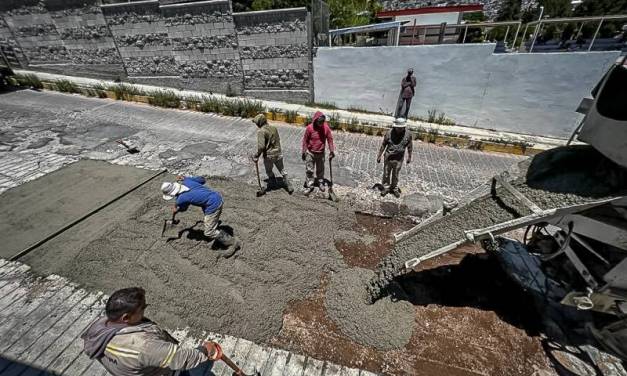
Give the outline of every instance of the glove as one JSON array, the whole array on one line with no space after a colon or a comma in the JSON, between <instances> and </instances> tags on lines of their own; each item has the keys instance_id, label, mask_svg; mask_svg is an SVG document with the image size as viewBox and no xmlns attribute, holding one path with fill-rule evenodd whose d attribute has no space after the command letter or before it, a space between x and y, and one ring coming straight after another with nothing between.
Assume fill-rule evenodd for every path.
<instances>
[{"instance_id":1,"label":"glove","mask_svg":"<svg viewBox=\"0 0 627 376\"><path fill-rule=\"evenodd\" d=\"M301 157L302 159L302 161L306 161L306 153L302 153Z\"/></svg>"},{"instance_id":2,"label":"glove","mask_svg":"<svg viewBox=\"0 0 627 376\"><path fill-rule=\"evenodd\" d=\"M330 152L329 159L333 159L335 157L335 153L334 152Z\"/></svg>"},{"instance_id":3,"label":"glove","mask_svg":"<svg viewBox=\"0 0 627 376\"><path fill-rule=\"evenodd\" d=\"M203 347L206 352L206 354L210 360L215 361L219 360L222 358L223 354L221 346L218 343L211 341L203 343Z\"/></svg>"}]
</instances>

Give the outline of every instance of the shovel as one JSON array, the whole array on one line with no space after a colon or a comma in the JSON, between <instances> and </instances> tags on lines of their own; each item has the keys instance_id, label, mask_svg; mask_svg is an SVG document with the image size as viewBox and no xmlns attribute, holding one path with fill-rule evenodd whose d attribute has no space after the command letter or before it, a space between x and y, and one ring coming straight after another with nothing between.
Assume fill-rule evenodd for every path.
<instances>
[{"instance_id":1,"label":"shovel","mask_svg":"<svg viewBox=\"0 0 627 376\"><path fill-rule=\"evenodd\" d=\"M180 221L175 219L175 214L173 214L172 218L169 220L164 220L161 236L170 238L173 237L178 237L179 233L177 225L181 222Z\"/></svg>"},{"instance_id":2,"label":"shovel","mask_svg":"<svg viewBox=\"0 0 627 376\"><path fill-rule=\"evenodd\" d=\"M329 157L330 181L329 179L329 192L328 199L332 201L337 202L339 201L333 190L333 181L332 162L332 158Z\"/></svg>"},{"instance_id":3,"label":"shovel","mask_svg":"<svg viewBox=\"0 0 627 376\"><path fill-rule=\"evenodd\" d=\"M230 358L223 354L221 358L221 360L225 362L234 372L234 375L241 376L261 376L260 372L256 371L253 375L245 374L242 369L237 366Z\"/></svg>"},{"instance_id":4,"label":"shovel","mask_svg":"<svg viewBox=\"0 0 627 376\"><path fill-rule=\"evenodd\" d=\"M266 193L265 189L263 189L261 185L260 178L259 170L258 161L254 161L255 163L255 167L256 173L259 189L256 193L257 198L258 197L262 196Z\"/></svg>"},{"instance_id":5,"label":"shovel","mask_svg":"<svg viewBox=\"0 0 627 376\"><path fill-rule=\"evenodd\" d=\"M141 151L135 146L130 145L121 139L115 141L117 142L117 143L125 147L128 153L133 154L139 153Z\"/></svg>"}]
</instances>

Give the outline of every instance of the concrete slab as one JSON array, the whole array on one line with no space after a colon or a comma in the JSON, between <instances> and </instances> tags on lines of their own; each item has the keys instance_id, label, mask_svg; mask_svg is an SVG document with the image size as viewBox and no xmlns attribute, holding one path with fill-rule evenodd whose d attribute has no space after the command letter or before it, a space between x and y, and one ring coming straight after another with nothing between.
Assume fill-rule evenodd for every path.
<instances>
[{"instance_id":1,"label":"concrete slab","mask_svg":"<svg viewBox=\"0 0 627 376\"><path fill-rule=\"evenodd\" d=\"M4 214L0 219L0 241L3 245L0 250L0 257L9 258L26 248L117 197L155 174L155 171L146 170L124 166L118 166L99 161L83 160L3 193L3 198L0 202L0 211Z\"/></svg>"}]
</instances>

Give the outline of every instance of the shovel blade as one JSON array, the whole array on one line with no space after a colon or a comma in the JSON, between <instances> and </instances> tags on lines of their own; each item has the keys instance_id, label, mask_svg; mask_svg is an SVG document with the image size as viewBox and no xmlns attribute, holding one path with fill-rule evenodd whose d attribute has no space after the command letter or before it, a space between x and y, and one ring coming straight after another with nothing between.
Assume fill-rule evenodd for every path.
<instances>
[{"instance_id":1,"label":"shovel blade","mask_svg":"<svg viewBox=\"0 0 627 376\"><path fill-rule=\"evenodd\" d=\"M164 222L161 235L163 237L167 237L169 238L178 236L178 229L177 225L170 220L164 220Z\"/></svg>"}]
</instances>

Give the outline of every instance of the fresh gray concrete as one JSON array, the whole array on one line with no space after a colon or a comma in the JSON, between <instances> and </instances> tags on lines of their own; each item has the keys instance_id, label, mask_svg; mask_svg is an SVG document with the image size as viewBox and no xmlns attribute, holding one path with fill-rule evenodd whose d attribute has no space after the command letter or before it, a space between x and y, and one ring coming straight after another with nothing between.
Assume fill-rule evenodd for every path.
<instances>
[{"instance_id":1,"label":"fresh gray concrete","mask_svg":"<svg viewBox=\"0 0 627 376\"><path fill-rule=\"evenodd\" d=\"M189 111L169 110L133 103L48 92L20 91L0 94L0 110L4 119L0 125L0 192L46 173L81 158L105 160L117 164L153 169L167 168L174 173L190 173L232 177L256 184L253 165L249 158L256 141L256 128L250 120ZM516 156L442 147L415 141L413 163L403 167L401 173L401 187L406 195L413 193L436 195L446 198L459 199L470 190L522 158ZM338 157L334 161L334 178L338 189L347 192L363 191L380 181L382 174L382 164L375 163L381 137L335 132ZM300 151L303 128L278 123L287 169L298 185L302 183L304 172ZM116 138L125 138L137 144L142 152L130 155L119 145L114 142Z\"/></svg>"},{"instance_id":2,"label":"fresh gray concrete","mask_svg":"<svg viewBox=\"0 0 627 376\"><path fill-rule=\"evenodd\" d=\"M399 95L401 79L409 67L413 67L418 83L412 105L410 115L426 117L428 110L435 108L462 125L528 134L568 138L581 116L574 112L582 98L587 95L610 65L619 56L620 52L528 54L493 54L495 44L465 45L447 45L357 48L319 48L314 61L316 102L330 102L342 108L359 108L375 111L393 112Z\"/></svg>"}]
</instances>

